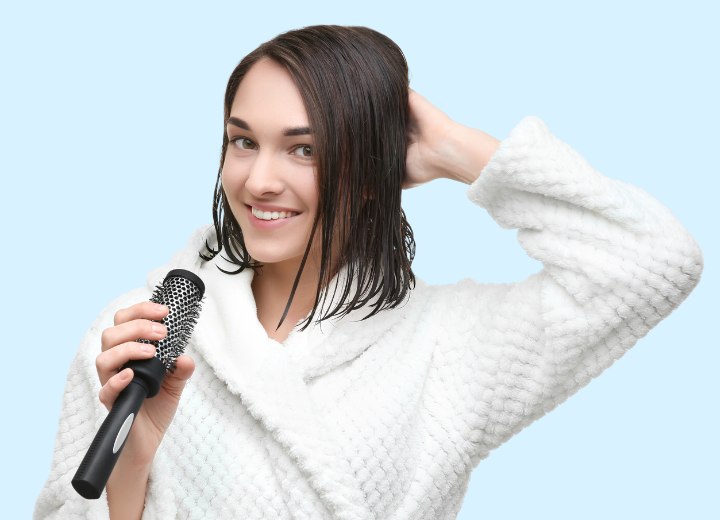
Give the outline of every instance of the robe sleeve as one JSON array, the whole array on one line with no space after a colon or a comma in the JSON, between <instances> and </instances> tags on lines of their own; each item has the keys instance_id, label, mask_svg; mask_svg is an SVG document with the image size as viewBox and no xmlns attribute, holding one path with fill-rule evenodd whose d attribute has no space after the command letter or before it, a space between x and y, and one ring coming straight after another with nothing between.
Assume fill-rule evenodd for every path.
<instances>
[{"instance_id":1,"label":"robe sleeve","mask_svg":"<svg viewBox=\"0 0 720 520\"><path fill-rule=\"evenodd\" d=\"M68 373L49 477L42 489L36 502L33 516L35 520L74 519L101 520L110 518L105 490L99 499L89 500L82 498L72 487L71 482L97 431L107 415L107 411L98 399L100 384L95 367L95 359L100 352L100 337L103 330L112 325L115 312L119 309L149 298L150 292L145 289L138 289L118 298L105 309L90 328L82 341ZM163 472L162 454L160 449L151 469L143 519L164 518L174 518L173 501L168 495L167 479Z\"/></svg>"},{"instance_id":2,"label":"robe sleeve","mask_svg":"<svg viewBox=\"0 0 720 520\"><path fill-rule=\"evenodd\" d=\"M640 188L600 175L578 153L556 138L538 118L527 117L515 127L468 190L469 199L486 209L501 227L517 229L518 240L529 256L543 263L542 271L516 284L484 285L468 280L438 290L436 311L449 318L444 331L456 338L447 349L434 355L438 372L456 392L447 405L464 411L462 439L470 441L469 455L480 458L577 391L614 362L685 299L699 280L704 262L698 244L668 210Z\"/></svg>"}]
</instances>

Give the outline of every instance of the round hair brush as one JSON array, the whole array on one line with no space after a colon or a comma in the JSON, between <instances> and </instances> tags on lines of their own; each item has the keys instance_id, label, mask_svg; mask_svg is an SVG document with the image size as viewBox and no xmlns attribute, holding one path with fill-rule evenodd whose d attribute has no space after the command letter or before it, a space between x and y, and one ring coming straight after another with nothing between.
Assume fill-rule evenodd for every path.
<instances>
[{"instance_id":1,"label":"round hair brush","mask_svg":"<svg viewBox=\"0 0 720 520\"><path fill-rule=\"evenodd\" d=\"M167 336L160 341L138 340L155 345L157 354L151 359L130 361L123 368L133 368L134 378L119 395L91 444L72 481L73 488L84 498L95 499L100 497L124 445L135 417L145 398L152 397L158 393L166 371L174 370L177 357L183 353L199 315L200 306L204 291L204 285L201 279L193 273L182 269L177 269L169 272L161 285L156 286L150 301L166 305L170 313L161 321L167 326Z\"/></svg>"}]
</instances>

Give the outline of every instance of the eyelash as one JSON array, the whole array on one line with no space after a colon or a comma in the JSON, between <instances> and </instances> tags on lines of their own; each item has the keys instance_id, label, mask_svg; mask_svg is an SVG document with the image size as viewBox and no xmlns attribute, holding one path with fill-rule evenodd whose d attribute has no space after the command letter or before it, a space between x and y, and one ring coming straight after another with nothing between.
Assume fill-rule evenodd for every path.
<instances>
[{"instance_id":1,"label":"eyelash","mask_svg":"<svg viewBox=\"0 0 720 520\"><path fill-rule=\"evenodd\" d=\"M306 158L311 158L313 157L313 153L312 146L308 145L299 145L294 148L293 149L293 153L294 152L298 150L304 149L306 148L310 150L309 155L298 155L299 157Z\"/></svg>"},{"instance_id":2,"label":"eyelash","mask_svg":"<svg viewBox=\"0 0 720 520\"><path fill-rule=\"evenodd\" d=\"M234 137L229 140L230 144L237 146L235 143L240 142L247 142L252 143L253 147L253 148L240 148L243 149L254 149L256 146L254 142L250 139L246 137L238 136L239 137Z\"/></svg>"},{"instance_id":3,"label":"eyelash","mask_svg":"<svg viewBox=\"0 0 720 520\"><path fill-rule=\"evenodd\" d=\"M313 157L313 150L311 145L304 144L300 144L292 148L292 154L302 158L308 158L308 159ZM239 142L251 143L252 147L246 148L239 148L244 150L253 149L257 149L257 144L253 141L246 137L239 136L229 139L229 144L234 145ZM295 151L306 149L306 147L310 151L309 155L304 155L296 154Z\"/></svg>"}]
</instances>

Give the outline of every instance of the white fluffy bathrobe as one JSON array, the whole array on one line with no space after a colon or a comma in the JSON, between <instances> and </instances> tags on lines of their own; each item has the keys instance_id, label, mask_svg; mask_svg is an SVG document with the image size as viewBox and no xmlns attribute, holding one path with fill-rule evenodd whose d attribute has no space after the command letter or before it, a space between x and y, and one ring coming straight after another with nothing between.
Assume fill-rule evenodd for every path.
<instances>
[{"instance_id":1,"label":"white fluffy bathrobe","mask_svg":"<svg viewBox=\"0 0 720 520\"><path fill-rule=\"evenodd\" d=\"M87 334L69 374L51 473L36 505L35 518L108 518L106 498L86 502L69 484L107 410L97 400L99 384L94 364L100 349L100 332L111 324L116 309L147 299L169 269L180 267L197 272L208 286L202 313L186 352L196 360L196 370L182 397L178 411L153 463L143 518L162 519L452 519L457 515L472 469L497 446L566 399L610 365L682 301L698 281L702 268L702 252L668 210L640 189L602 176L535 118L526 118L511 132L468 192L470 200L485 208L501 226L518 228L518 239L529 255L545 264L542 271L516 284L483 285L470 280L443 286L418 285L405 305L359 322L365 311L290 335L284 344L269 339L257 318L249 270L235 276L223 275L215 266L223 261L202 262L197 255L210 228L197 233L184 251L149 276L147 287L124 295L105 310ZM468 224L468 240L484 240L474 236Z\"/></svg>"}]
</instances>

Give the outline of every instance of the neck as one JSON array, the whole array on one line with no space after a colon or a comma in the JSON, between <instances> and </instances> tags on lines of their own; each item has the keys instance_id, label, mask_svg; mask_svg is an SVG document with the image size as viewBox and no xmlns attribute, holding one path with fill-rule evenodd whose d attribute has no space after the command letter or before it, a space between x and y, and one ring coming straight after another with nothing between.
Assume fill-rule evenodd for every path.
<instances>
[{"instance_id":1,"label":"neck","mask_svg":"<svg viewBox=\"0 0 720 520\"><path fill-rule=\"evenodd\" d=\"M277 326L284 311L291 293L299 267L300 261L295 262L285 262L274 264L267 264L255 273L252 283L252 288L255 298L259 317L269 325ZM284 322L289 322L292 326L305 317L313 307L319 278L319 263L309 256L294 294L293 299Z\"/></svg>"}]
</instances>

